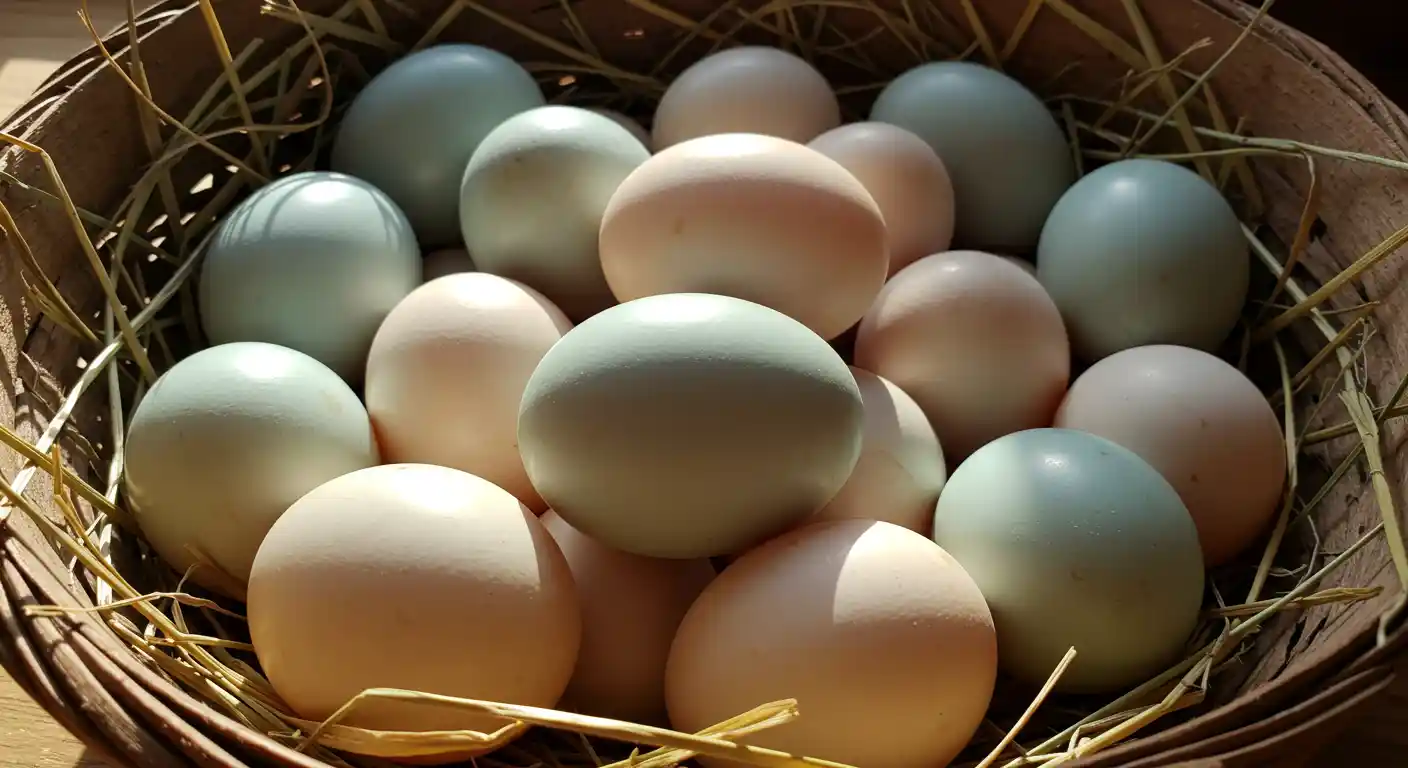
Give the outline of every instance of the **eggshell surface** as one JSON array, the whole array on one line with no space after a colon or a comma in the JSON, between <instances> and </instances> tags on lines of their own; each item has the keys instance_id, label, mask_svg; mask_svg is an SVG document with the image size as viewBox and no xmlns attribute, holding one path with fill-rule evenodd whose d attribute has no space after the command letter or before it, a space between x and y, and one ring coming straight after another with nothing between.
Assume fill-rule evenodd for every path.
<instances>
[{"instance_id":1,"label":"eggshell surface","mask_svg":"<svg viewBox=\"0 0 1408 768\"><path fill-rule=\"evenodd\" d=\"M884 283L888 261L887 231L879 208L860 182L838 163L800 144L757 134L724 134L679 143L653 156L622 182L604 214L600 235L600 254L606 281L621 302L664 293L708 292L732 296L768 306L799 320L825 339L833 338L857 322Z\"/></svg>"},{"instance_id":2,"label":"eggshell surface","mask_svg":"<svg viewBox=\"0 0 1408 768\"><path fill-rule=\"evenodd\" d=\"M406 216L384 193L366 182L341 173L314 171L282 177L257 190L224 217L208 247L200 273L199 308L203 329L212 344L246 341L270 342L306 353L349 380L359 380L375 330L392 307L422 282L421 256Z\"/></svg>"},{"instance_id":3,"label":"eggshell surface","mask_svg":"<svg viewBox=\"0 0 1408 768\"><path fill-rule=\"evenodd\" d=\"M1036 247L1045 220L1058 200L1075 179L1075 167L1066 137L1042 101L1011 77L989 67L962 61L924 63L896 77L876 98L869 119L902 127L926 141L942 160L951 178L957 201L955 240L957 247L1022 252Z\"/></svg>"},{"instance_id":4,"label":"eggshell surface","mask_svg":"<svg viewBox=\"0 0 1408 768\"><path fill-rule=\"evenodd\" d=\"M426 282L450 274L465 272L475 272L476 268L468 252L461 248L437 249L424 255L422 262L423 280Z\"/></svg>"},{"instance_id":5,"label":"eggshell surface","mask_svg":"<svg viewBox=\"0 0 1408 768\"><path fill-rule=\"evenodd\" d=\"M368 180L386 192L405 211L422 246L429 248L457 245L460 235L457 200L463 171L481 140L500 123L521 111L544 105L543 94L531 75L514 60L494 50L475 45L454 43L436 45L402 57L374 77L352 101L341 121L332 150L331 168Z\"/></svg>"},{"instance_id":6,"label":"eggshell surface","mask_svg":"<svg viewBox=\"0 0 1408 768\"><path fill-rule=\"evenodd\" d=\"M694 600L716 574L708 559L668 560L642 557L611 548L578 532L550 510L540 518L561 549L573 574L583 612L582 642L575 671L563 697L562 706L587 714L636 722L661 724L665 722L664 679L667 656L677 627Z\"/></svg>"},{"instance_id":7,"label":"eggshell surface","mask_svg":"<svg viewBox=\"0 0 1408 768\"><path fill-rule=\"evenodd\" d=\"M648 151L652 145L650 133L635 119L619 111L602 107L592 107L590 110L609 118L628 130Z\"/></svg>"},{"instance_id":8,"label":"eggshell surface","mask_svg":"<svg viewBox=\"0 0 1408 768\"><path fill-rule=\"evenodd\" d=\"M1126 348L1157 344L1172 344L1214 351L1234 328L1247 298L1250 270L1248 248L1237 216L1218 190L1191 170L1160 160L1132 159L1109 164L1085 176L1062 197L1043 230L1037 258L1038 276L1064 316L1076 355L1093 362Z\"/></svg>"},{"instance_id":9,"label":"eggshell surface","mask_svg":"<svg viewBox=\"0 0 1408 768\"><path fill-rule=\"evenodd\" d=\"M537 513L547 508L527 478L517 447L517 409L526 384L543 355L572 327L567 318L541 294L515 281L484 273L449 274L415 290L391 312L377 333L368 360L365 399L387 462L434 464L456 468L494 482Z\"/></svg>"},{"instance_id":10,"label":"eggshell surface","mask_svg":"<svg viewBox=\"0 0 1408 768\"><path fill-rule=\"evenodd\" d=\"M920 534L884 522L841 520L813 524L781 536L738 558L707 587L685 617L672 646L666 676L666 698L674 728L692 733L768 702L794 698L803 717L748 737L749 744L851 765L881 768L925 768L945 765L962 750L982 721L994 688L998 651L992 617L976 585L953 558ZM731 765L727 761L699 757L704 766Z\"/></svg>"},{"instance_id":11,"label":"eggshell surface","mask_svg":"<svg viewBox=\"0 0 1408 768\"><path fill-rule=\"evenodd\" d=\"M832 519L869 519L893 523L925 535L929 533L935 505L947 477L945 461L937 435L919 405L896 385L874 374L852 366L851 370L860 391L864 410L864 433L861 457L842 490L809 521Z\"/></svg>"},{"instance_id":12,"label":"eggshell surface","mask_svg":"<svg viewBox=\"0 0 1408 768\"><path fill-rule=\"evenodd\" d=\"M603 274L597 245L603 214L613 193L625 178L651 155L628 131L610 118L581 108L552 105L529 110L506 120L484 138L466 168L460 192L460 219L464 240L481 270L518 280L544 294L577 322L616 303Z\"/></svg>"},{"instance_id":13,"label":"eggshell surface","mask_svg":"<svg viewBox=\"0 0 1408 768\"><path fill-rule=\"evenodd\" d=\"M685 141L709 135L728 133L757 133L803 143L840 124L840 104L826 79L805 60L781 49L761 46L740 46L705 56L682 72L670 83L656 110L653 127L653 148L656 152Z\"/></svg>"},{"instance_id":14,"label":"eggshell surface","mask_svg":"<svg viewBox=\"0 0 1408 768\"><path fill-rule=\"evenodd\" d=\"M975 251L952 251L923 258L895 275L881 292L859 327L855 350L855 365L893 382L916 401L932 423L948 461L956 463L991 440L1018 430L1049 426L1067 386L1070 373L1070 353L1060 314L1035 278L1005 258Z\"/></svg>"},{"instance_id":15,"label":"eggshell surface","mask_svg":"<svg viewBox=\"0 0 1408 768\"><path fill-rule=\"evenodd\" d=\"M250 634L262 668L279 696L302 718L321 721L366 688L390 687L540 707L553 707L570 678L581 636L580 611L572 577L563 555L537 518L505 491L483 479L449 468L409 464L391 464L350 473L324 484L297 501L270 532L256 559L250 581L248 612ZM401 702L373 701L352 711L344 724L380 730L422 731L467 729L489 733L510 723L492 716Z\"/></svg>"},{"instance_id":16,"label":"eggshell surface","mask_svg":"<svg viewBox=\"0 0 1408 768\"><path fill-rule=\"evenodd\" d=\"M1267 530L1281 500L1288 467L1282 430L1275 413L1257 387L1233 366L1208 353L1186 347L1159 345L1128 349L1101 360L1076 378L1056 416L1055 425L1092 432L1128 448L1160 472L1178 492L1197 525L1205 562L1210 566L1225 564Z\"/></svg>"},{"instance_id":17,"label":"eggshell surface","mask_svg":"<svg viewBox=\"0 0 1408 768\"><path fill-rule=\"evenodd\" d=\"M1047 428L1024 431L1002 437L974 453L952 474L936 507L933 538L967 570L983 593L995 619L1002 667L1015 678L1037 686L1045 682L1070 647L1079 654L1057 683L1057 691L1085 693L1122 691L1146 681L1182 657L1183 647L1198 622L1205 575L1195 525L1172 486L1140 457L1106 439L1076 430Z\"/></svg>"},{"instance_id":18,"label":"eggshell surface","mask_svg":"<svg viewBox=\"0 0 1408 768\"><path fill-rule=\"evenodd\" d=\"M193 582L234 597L242 597L256 550L275 521L300 496L334 477L379 463L378 450L367 414L354 392L335 373L304 353L266 343L242 342L211 347L184 358L162 375L141 400L129 425L124 454L124 490L147 541L165 561L182 574L202 559L219 568L198 567L190 573Z\"/></svg>"},{"instance_id":19,"label":"eggshell surface","mask_svg":"<svg viewBox=\"0 0 1408 768\"><path fill-rule=\"evenodd\" d=\"M576 529L610 546L639 555L684 559L738 552L816 512L843 487L861 452L863 414L860 392L846 365L825 342L796 321L758 304L713 294L669 294L641 299L608 309L571 330L544 357L527 384L519 412L518 443L529 478L551 508Z\"/></svg>"},{"instance_id":20,"label":"eggshell surface","mask_svg":"<svg viewBox=\"0 0 1408 768\"><path fill-rule=\"evenodd\" d=\"M955 205L953 187L944 164L926 142L909 131L886 123L862 122L838 127L817 137L808 146L838 162L859 180L876 201L885 221L889 238L889 275L893 274L922 257L949 250L954 231Z\"/></svg>"}]
</instances>

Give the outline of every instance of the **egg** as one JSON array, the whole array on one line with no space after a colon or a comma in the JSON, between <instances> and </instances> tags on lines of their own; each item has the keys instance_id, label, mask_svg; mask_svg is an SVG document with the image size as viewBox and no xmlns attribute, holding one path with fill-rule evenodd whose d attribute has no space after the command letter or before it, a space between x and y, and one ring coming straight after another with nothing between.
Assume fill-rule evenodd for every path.
<instances>
[{"instance_id":1,"label":"egg","mask_svg":"<svg viewBox=\"0 0 1408 768\"><path fill-rule=\"evenodd\" d=\"M922 64L903 73L883 89L872 106L869 119L906 128L927 142L947 166L957 201L955 241L962 248L1025 252L1036 246L1045 220L1058 200L1075 179L1075 168L1067 138L1041 100L1012 78L996 70L970 62L946 61Z\"/></svg>"},{"instance_id":2,"label":"egg","mask_svg":"<svg viewBox=\"0 0 1408 768\"><path fill-rule=\"evenodd\" d=\"M590 110L609 118L628 130L642 145L649 149L652 145L650 134L637 120L616 110L602 107L592 107Z\"/></svg>"},{"instance_id":3,"label":"egg","mask_svg":"<svg viewBox=\"0 0 1408 768\"><path fill-rule=\"evenodd\" d=\"M733 133L757 133L803 143L840 124L839 101L826 80L810 63L793 54L774 47L741 46L719 51L701 59L680 73L669 85L658 104L653 123L653 148L656 152L685 141L714 134Z\"/></svg>"},{"instance_id":4,"label":"egg","mask_svg":"<svg viewBox=\"0 0 1408 768\"><path fill-rule=\"evenodd\" d=\"M1078 655L1059 681L1056 690L1075 693L1120 693L1147 680L1178 660L1198 620L1204 585L1203 562L1193 521L1173 487L1153 468L1130 451L1100 437L1076 430L1045 428L1009 434L981 448L953 472L938 502L932 538L962 564L977 584L995 616L1001 666L1015 678L1037 686L1046 680L1071 646Z\"/></svg>"},{"instance_id":5,"label":"egg","mask_svg":"<svg viewBox=\"0 0 1408 768\"><path fill-rule=\"evenodd\" d=\"M1113 163L1087 174L1062 197L1043 230L1037 257L1038 276L1065 317L1075 353L1091 362L1125 349L1152 344L1173 344L1214 351L1232 331L1247 299L1251 261L1238 217L1217 189L1189 169L1159 160L1133 159Z\"/></svg>"},{"instance_id":6,"label":"egg","mask_svg":"<svg viewBox=\"0 0 1408 768\"><path fill-rule=\"evenodd\" d=\"M699 593L716 575L708 559L669 560L643 557L613 549L582 534L550 510L540 518L561 549L573 575L582 609L582 640L575 671L562 700L562 706L586 714L643 723L665 723L664 676L669 649L679 623Z\"/></svg>"},{"instance_id":7,"label":"egg","mask_svg":"<svg viewBox=\"0 0 1408 768\"><path fill-rule=\"evenodd\" d=\"M304 352L351 381L359 380L376 327L396 303L422 282L421 257L411 228L395 203L371 184L344 174L314 171L285 176L260 188L223 217L207 249L199 277L199 311L203 329L212 344L246 341L269 342Z\"/></svg>"},{"instance_id":8,"label":"egg","mask_svg":"<svg viewBox=\"0 0 1408 768\"><path fill-rule=\"evenodd\" d=\"M842 491L808 521L831 519L864 519L885 521L928 535L935 505L947 477L947 470L941 446L933 428L919 405L899 387L875 374L853 367L851 371L860 391L864 412L862 453Z\"/></svg>"},{"instance_id":9,"label":"egg","mask_svg":"<svg viewBox=\"0 0 1408 768\"><path fill-rule=\"evenodd\" d=\"M486 136L466 167L460 192L460 220L464 240L480 270L519 280L541 292L578 322L616 302L603 275L597 242L604 210L620 183L651 155L625 128L609 118L581 108L554 105L528 110L505 121Z\"/></svg>"},{"instance_id":10,"label":"egg","mask_svg":"<svg viewBox=\"0 0 1408 768\"><path fill-rule=\"evenodd\" d=\"M838 163L800 144L758 134L724 134L679 143L651 157L623 181L608 205L600 230L600 257L607 281L618 300L627 301L657 294L699 292L722 294L762 304L797 319L825 339L836 337L860 319L884 283L888 261L887 231L880 209L861 183Z\"/></svg>"},{"instance_id":11,"label":"egg","mask_svg":"<svg viewBox=\"0 0 1408 768\"><path fill-rule=\"evenodd\" d=\"M802 717L747 737L748 744L850 765L878 768L928 768L947 764L964 748L983 719L993 692L998 658L993 618L976 584L952 557L923 536L887 522L842 520L815 523L777 538L738 558L706 588L683 619L671 649L666 675L666 700L674 729L693 733L774 700L795 699ZM733 765L717 758L700 757L706 767Z\"/></svg>"},{"instance_id":12,"label":"egg","mask_svg":"<svg viewBox=\"0 0 1408 768\"><path fill-rule=\"evenodd\" d=\"M909 131L886 123L862 122L839 127L825 133L810 142L810 147L838 162L860 181L876 201L887 226L890 259L889 274L893 274L921 257L948 250L954 232L955 206L953 187L944 164L926 142Z\"/></svg>"},{"instance_id":13,"label":"egg","mask_svg":"<svg viewBox=\"0 0 1408 768\"><path fill-rule=\"evenodd\" d=\"M402 57L374 77L352 101L339 124L331 154L331 168L365 179L385 191L406 213L422 246L429 248L457 245L460 235L457 198L464 169L481 140L500 123L518 113L544 104L544 97L533 76L512 59L497 51L476 45L452 43L435 45Z\"/></svg>"},{"instance_id":14,"label":"egg","mask_svg":"<svg viewBox=\"0 0 1408 768\"><path fill-rule=\"evenodd\" d=\"M476 271L476 268L468 252L461 248L437 249L424 255L422 263L423 280L427 282L434 279L450 274Z\"/></svg>"},{"instance_id":15,"label":"egg","mask_svg":"<svg viewBox=\"0 0 1408 768\"><path fill-rule=\"evenodd\" d=\"M759 304L714 294L667 294L616 305L573 328L545 355L525 387L518 420L519 448L530 480L551 508L573 527L609 546L643 556L685 559L735 553L784 530L820 509L841 489L856 464L862 444L863 406L854 377L834 350L800 323Z\"/></svg>"},{"instance_id":16,"label":"egg","mask_svg":"<svg viewBox=\"0 0 1408 768\"><path fill-rule=\"evenodd\" d=\"M295 350L260 342L239 342L207 348L182 359L160 377L140 401L128 425L123 462L124 492L147 542L168 563L182 574L198 563L208 564L190 572L191 581L232 597L242 598L255 553L271 526L298 497L336 476L378 464L378 450L366 411L346 382L318 361Z\"/></svg>"},{"instance_id":17,"label":"egg","mask_svg":"<svg viewBox=\"0 0 1408 768\"><path fill-rule=\"evenodd\" d=\"M502 487L538 513L546 508L526 475L517 445L517 410L527 382L543 356L572 326L561 311L535 290L506 278L477 272L448 275L419 287L394 308L378 330L368 358L365 391L366 405L387 461L441 465L469 472Z\"/></svg>"},{"instance_id":18,"label":"egg","mask_svg":"<svg viewBox=\"0 0 1408 768\"><path fill-rule=\"evenodd\" d=\"M349 473L317 487L294 503L270 531L255 560L250 580L247 613L251 639L263 671L279 696L300 718L321 722L366 688L386 687L540 707L554 707L572 674L581 636L580 609L572 577L562 553L537 518L508 493L487 481L451 468L411 464L390 464ZM487 734L508 726L513 736L525 729L489 715L403 702L372 701L353 710L341 724L377 730L403 731L472 730ZM435 755L433 762L447 762L485 751L469 745L452 755Z\"/></svg>"},{"instance_id":19,"label":"egg","mask_svg":"<svg viewBox=\"0 0 1408 768\"><path fill-rule=\"evenodd\" d=\"M1231 364L1200 350L1170 345L1155 345L1124 350L1095 363L1075 380L1057 413L1054 425L1098 434L1136 453L1162 474L1177 491L1196 524L1206 565L1215 566L1229 562L1268 528L1282 498L1288 462L1282 429L1274 411L1256 386Z\"/></svg>"},{"instance_id":20,"label":"egg","mask_svg":"<svg viewBox=\"0 0 1408 768\"><path fill-rule=\"evenodd\" d=\"M896 274L886 285L860 325L855 346L855 364L894 383L913 398L929 418L950 461L960 461L987 442L1018 430L1049 426L1067 386L1070 373L1070 352L1060 314L1035 278L1006 259L982 252L952 251L923 258Z\"/></svg>"}]
</instances>

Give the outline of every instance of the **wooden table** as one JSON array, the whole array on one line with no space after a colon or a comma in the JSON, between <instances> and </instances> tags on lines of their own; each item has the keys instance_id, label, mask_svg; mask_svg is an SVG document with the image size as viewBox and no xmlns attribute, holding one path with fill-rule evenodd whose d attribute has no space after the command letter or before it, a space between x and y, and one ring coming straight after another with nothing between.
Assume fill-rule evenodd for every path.
<instances>
[{"instance_id":1,"label":"wooden table","mask_svg":"<svg viewBox=\"0 0 1408 768\"><path fill-rule=\"evenodd\" d=\"M76 15L78 0L0 0L0 117L7 114L24 101L52 70L90 43ZM18 686L0 669L0 768L106 768L104 763L86 754L84 747L28 698ZM1408 751L1408 683L1386 698L1379 708L1328 750L1320 762L1326 766L1401 763ZM1353 27L1346 18L1364 13L1364 7L1387 8L1401 0L1382 3L1357 0L1359 7L1341 7L1329 16L1339 19L1327 28L1301 22L1325 7L1323 0L1283 0L1277 6L1284 16L1306 29L1321 29L1322 40L1339 47L1341 40L1333 39L1340 30L1348 37ZM110 29L125 19L125 0L90 0L90 9L100 30ZM1401 55L1396 52L1384 60L1388 66L1401 67ZM1388 50L1387 44L1374 49L1375 53ZM1389 88L1390 96L1406 92ZM1389 35L1378 36L1388 42Z\"/></svg>"}]
</instances>

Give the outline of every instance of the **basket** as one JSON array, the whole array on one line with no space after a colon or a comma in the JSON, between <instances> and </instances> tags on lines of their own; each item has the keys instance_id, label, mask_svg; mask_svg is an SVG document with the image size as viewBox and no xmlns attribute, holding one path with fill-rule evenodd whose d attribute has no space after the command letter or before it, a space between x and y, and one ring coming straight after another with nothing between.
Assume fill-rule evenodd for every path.
<instances>
[{"instance_id":1,"label":"basket","mask_svg":"<svg viewBox=\"0 0 1408 768\"><path fill-rule=\"evenodd\" d=\"M147 555L119 499L121 424L145 380L198 343L187 281L213 219L248 192L237 166L252 157L251 118L271 171L296 170L325 148L340 103L396 54L436 39L485 43L532 65L551 100L580 100L646 115L660 80L722 43L792 40L832 77L852 118L863 113L879 81L925 59L958 56L997 63L1052 101L1070 131L1115 104L1108 128L1150 133L1144 152L1172 154L1223 184L1244 218L1271 305L1249 308L1242 348L1272 390L1279 369L1306 382L1289 413L1301 446L1294 490L1264 558L1254 553L1231 569L1226 583L1252 587L1261 599L1223 612L1234 632L1206 663L1190 663L1105 716L1109 702L1076 703L1035 719L994 712L989 765L1056 764L1115 767L1301 765L1363 714L1392 683L1408 639L1401 616L1408 570L1395 503L1408 491L1408 451L1399 402L1408 368L1408 302L1396 291L1404 263L1391 255L1408 237L1408 118L1332 51L1237 0L944 0L940 2L623 0L524 3L507 0L307 0L195 2L166 0L67 63L6 123L0 161L0 219L8 252L0 276L3 300L0 492L0 662L57 721L116 766L322 766L330 751L299 751L301 733L260 727L228 692L239 683L191 674L180 647L141 617L156 604L191 637L230 636L209 601L144 597L179 589L178 577ZM687 758L691 742L563 718L562 728L638 742L648 765ZM1016 722L1028 727L1011 745L997 739ZM233 660L238 638L207 644ZM794 757L755 758L760 765L805 765ZM142 93L191 132L158 118ZM807 38L808 24L827 27L829 38ZM1017 743L1048 756L1023 762Z\"/></svg>"}]
</instances>

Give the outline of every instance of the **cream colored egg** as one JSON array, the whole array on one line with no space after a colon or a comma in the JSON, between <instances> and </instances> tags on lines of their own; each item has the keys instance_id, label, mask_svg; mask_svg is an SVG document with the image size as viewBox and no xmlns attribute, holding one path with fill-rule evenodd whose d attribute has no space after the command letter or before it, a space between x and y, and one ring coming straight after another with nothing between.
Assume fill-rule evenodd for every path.
<instances>
[{"instance_id":1,"label":"cream colored egg","mask_svg":"<svg viewBox=\"0 0 1408 768\"><path fill-rule=\"evenodd\" d=\"M581 635L580 611L572 577L562 553L537 518L508 493L485 480L450 468L394 463L362 470L332 480L299 499L271 530L254 563L249 589L248 618L251 638L262 667L275 691L302 718L320 722L365 688L389 687L539 707L554 707L572 674ZM386 701L371 702L351 712L344 724L379 730L420 731L465 729L488 733L510 724L507 720L460 710ZM485 751L466 744L432 761L443 762Z\"/></svg>"},{"instance_id":2,"label":"cream colored egg","mask_svg":"<svg viewBox=\"0 0 1408 768\"><path fill-rule=\"evenodd\" d=\"M484 273L463 273L444 276L415 290L393 309L376 333L368 360L365 400L387 461L443 465L479 475L510 492L530 508L540 512L546 507L528 479L517 446L517 410L526 383L540 360L571 326L566 317L541 294L515 281Z\"/></svg>"},{"instance_id":3,"label":"cream colored egg","mask_svg":"<svg viewBox=\"0 0 1408 768\"><path fill-rule=\"evenodd\" d=\"M697 61L673 80L658 104L653 126L653 147L656 152L689 139L720 133L758 133L804 143L840 124L839 101L824 77L806 61L781 49L758 46L742 46L720 51Z\"/></svg>"},{"instance_id":4,"label":"cream colored egg","mask_svg":"<svg viewBox=\"0 0 1408 768\"><path fill-rule=\"evenodd\" d=\"M1257 387L1233 366L1211 354L1193 348L1169 345L1153 345L1120 351L1097 362L1075 380L1056 415L1055 425L1095 433L1133 451L1156 469L1177 490L1197 526L1205 561L1212 567L1230 561L1267 530L1281 500L1288 467L1282 428L1273 410Z\"/></svg>"},{"instance_id":5,"label":"cream colored egg","mask_svg":"<svg viewBox=\"0 0 1408 768\"><path fill-rule=\"evenodd\" d=\"M275 520L304 493L340 475L379 463L377 445L367 413L354 392L336 373L304 353L264 342L237 342L207 348L181 360L156 381L137 406L128 429L123 463L124 490L147 541L178 573L189 572L193 582L233 597L242 597L258 547Z\"/></svg>"},{"instance_id":6,"label":"cream colored egg","mask_svg":"<svg viewBox=\"0 0 1408 768\"><path fill-rule=\"evenodd\" d=\"M861 457L846 484L835 498L811 519L869 519L893 523L925 535L930 533L934 508L947 477L946 465L938 438L920 406L896 385L867 371L852 367L851 371L860 390L864 412L864 429Z\"/></svg>"},{"instance_id":7,"label":"cream colored egg","mask_svg":"<svg viewBox=\"0 0 1408 768\"><path fill-rule=\"evenodd\" d=\"M884 282L888 261L887 233L880 209L861 183L837 162L801 144L759 134L725 134L690 140L658 153L639 167L616 190L601 222L600 253L606 281L621 302L658 294L696 292L722 294L758 303L789 315L828 340L840 334L862 317Z\"/></svg>"},{"instance_id":8,"label":"cream colored egg","mask_svg":"<svg viewBox=\"0 0 1408 768\"><path fill-rule=\"evenodd\" d=\"M426 282L450 274L477 271L468 251L460 247L436 250L425 254L422 260L423 280Z\"/></svg>"},{"instance_id":9,"label":"cream colored egg","mask_svg":"<svg viewBox=\"0 0 1408 768\"><path fill-rule=\"evenodd\" d=\"M706 588L684 619L673 643L666 675L666 695L672 725L679 731L696 732L768 702L794 698L802 717L748 737L749 744L846 764L871 768L932 768L945 765L961 751L982 721L993 691L998 660L993 618L975 583L953 558L927 538L899 526L875 521L842 520L817 523L780 536L737 559ZM706 767L729 765L723 760L701 758Z\"/></svg>"},{"instance_id":10,"label":"cream colored egg","mask_svg":"<svg viewBox=\"0 0 1408 768\"><path fill-rule=\"evenodd\" d=\"M582 640L577 665L562 702L564 707L586 714L646 723L665 722L664 677L669 649L679 623L697 596L716 575L708 559L666 560L639 556L611 548L575 530L551 509L540 518L561 549L572 572L583 611Z\"/></svg>"},{"instance_id":11,"label":"cream colored egg","mask_svg":"<svg viewBox=\"0 0 1408 768\"><path fill-rule=\"evenodd\" d=\"M1071 352L1058 309L1033 276L1003 258L977 251L952 251L923 258L892 277L859 326L854 363L897 384L919 404L934 427L948 459L955 464L991 440L1019 430L1049 426L1068 384Z\"/></svg>"},{"instance_id":12,"label":"cream colored egg","mask_svg":"<svg viewBox=\"0 0 1408 768\"><path fill-rule=\"evenodd\" d=\"M889 274L893 274L922 257L948 250L953 238L955 210L953 187L943 162L924 140L906 129L880 122L862 122L841 126L825 133L810 142L809 146L836 161L849 171L865 186L877 203L884 217L889 236L890 259Z\"/></svg>"}]
</instances>

